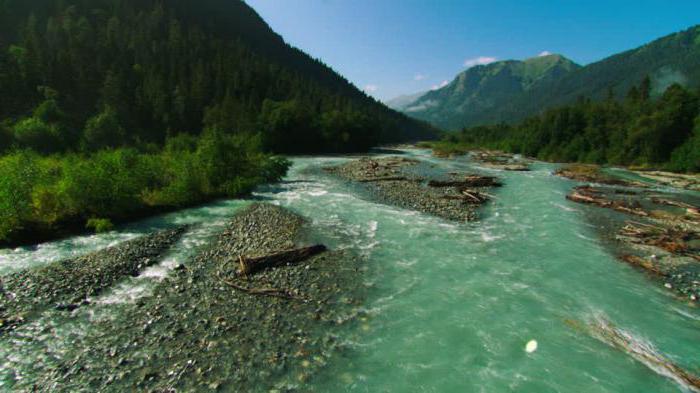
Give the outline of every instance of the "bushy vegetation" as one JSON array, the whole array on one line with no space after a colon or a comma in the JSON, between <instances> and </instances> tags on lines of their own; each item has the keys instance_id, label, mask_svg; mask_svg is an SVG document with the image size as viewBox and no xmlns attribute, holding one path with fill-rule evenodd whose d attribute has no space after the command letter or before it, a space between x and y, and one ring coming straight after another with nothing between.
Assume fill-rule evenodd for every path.
<instances>
[{"instance_id":1,"label":"bushy vegetation","mask_svg":"<svg viewBox=\"0 0 700 393\"><path fill-rule=\"evenodd\" d=\"M632 88L624 100L618 101L611 96L606 100L596 102L588 99L580 99L576 104L548 110L537 116L531 117L516 125L502 125L467 128L453 134L448 134L438 148L449 149L482 147L504 150L549 161L628 165L664 168L676 171L700 172L700 96L676 84L672 85L658 98L651 99L649 78L645 78L640 85Z\"/></svg>"},{"instance_id":2,"label":"bushy vegetation","mask_svg":"<svg viewBox=\"0 0 700 393\"><path fill-rule=\"evenodd\" d=\"M104 150L90 155L75 154L43 156L29 150L17 151L0 157L0 240L12 240L17 235L29 230L48 229L69 222L86 222L87 226L98 231L109 230L111 221L128 219L145 213L186 206L220 197L234 197L250 191L259 183L279 180L287 170L288 163L285 159L261 153L255 137L233 136L209 130L200 138L184 135L170 138L165 149L155 153L146 153L130 148Z\"/></svg>"}]
</instances>

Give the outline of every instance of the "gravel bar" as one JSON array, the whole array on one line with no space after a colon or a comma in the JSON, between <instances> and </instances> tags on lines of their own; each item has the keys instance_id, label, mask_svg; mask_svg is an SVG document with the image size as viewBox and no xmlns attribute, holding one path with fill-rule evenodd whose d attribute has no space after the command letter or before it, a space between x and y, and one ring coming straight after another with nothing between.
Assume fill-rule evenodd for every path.
<instances>
[{"instance_id":1,"label":"gravel bar","mask_svg":"<svg viewBox=\"0 0 700 393\"><path fill-rule=\"evenodd\" d=\"M417 160L400 157L389 157L385 158L364 158L351 161L340 166L325 168L325 171L362 186L371 199L387 204L418 211L449 220L460 222L477 220L477 209L481 204L485 203L488 198L475 202L465 199L459 187L431 187L427 185L430 180L445 179L457 179L461 174L449 173L436 174L432 176L425 176L417 175L417 167L429 165ZM478 194L487 188L481 187L471 191Z\"/></svg>"},{"instance_id":2,"label":"gravel bar","mask_svg":"<svg viewBox=\"0 0 700 393\"><path fill-rule=\"evenodd\" d=\"M264 255L305 245L303 238L309 228L303 218L278 206L256 203L236 214L223 232L207 248L178 267L154 288L152 295L122 306L113 318L94 321L89 333L63 354L48 354L56 360L39 366L31 376L22 376L14 388L20 390L40 390L65 392L124 391L171 392L178 391L297 391L299 385L314 375L342 345L334 340L334 330L352 321L360 314L359 307L365 288L358 273L364 262L346 252L327 251L300 262L266 270L246 278L237 276L238 258ZM226 284L234 280L249 288L271 288L289 295L287 298L247 293Z\"/></svg>"},{"instance_id":3,"label":"gravel bar","mask_svg":"<svg viewBox=\"0 0 700 393\"><path fill-rule=\"evenodd\" d=\"M160 261L162 254L178 241L188 227L184 226L175 229L161 231L132 240L80 257L59 261L35 268L9 274L0 278L0 332L11 329L35 317L48 308L64 309L70 311L88 302L88 298L99 294L119 281L129 276L137 276L143 269Z\"/></svg>"}]
</instances>

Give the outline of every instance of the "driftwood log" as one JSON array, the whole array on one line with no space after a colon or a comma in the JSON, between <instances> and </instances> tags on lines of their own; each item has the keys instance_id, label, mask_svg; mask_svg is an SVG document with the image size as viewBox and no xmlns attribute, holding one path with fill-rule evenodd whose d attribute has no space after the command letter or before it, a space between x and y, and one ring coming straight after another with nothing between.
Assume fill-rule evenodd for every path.
<instances>
[{"instance_id":1,"label":"driftwood log","mask_svg":"<svg viewBox=\"0 0 700 393\"><path fill-rule=\"evenodd\" d=\"M460 195L448 195L442 196L442 199L453 200L459 200L469 204L475 205L479 205L487 202L492 196L490 195L473 190L468 189L460 190Z\"/></svg>"},{"instance_id":2,"label":"driftwood log","mask_svg":"<svg viewBox=\"0 0 700 393\"><path fill-rule=\"evenodd\" d=\"M239 256L239 275L250 275L265 269L290 264L295 264L327 250L326 246L322 245L313 245L313 246L284 251L264 256L252 258L247 258L243 256Z\"/></svg>"},{"instance_id":3,"label":"driftwood log","mask_svg":"<svg viewBox=\"0 0 700 393\"><path fill-rule=\"evenodd\" d=\"M444 181L432 180L428 182L428 186L437 188L444 187L457 187L461 188L476 187L499 187L502 185L495 177L481 176L467 176L462 180Z\"/></svg>"},{"instance_id":4,"label":"driftwood log","mask_svg":"<svg viewBox=\"0 0 700 393\"><path fill-rule=\"evenodd\" d=\"M675 255L687 256L700 261L700 256L696 250L689 246L690 241L700 238L700 234L680 228L664 228L651 225L636 223L629 223L619 230L620 235L627 237L633 243L657 247Z\"/></svg>"},{"instance_id":5,"label":"driftwood log","mask_svg":"<svg viewBox=\"0 0 700 393\"><path fill-rule=\"evenodd\" d=\"M649 213L639 207L631 205L626 202L606 199L599 190L588 187L578 187L571 193L565 197L569 200L579 203L595 205L600 207L609 208L621 212L638 216L648 217Z\"/></svg>"},{"instance_id":6,"label":"driftwood log","mask_svg":"<svg viewBox=\"0 0 700 393\"><path fill-rule=\"evenodd\" d=\"M662 375L672 379L681 385L684 391L689 391L700 392L700 378L672 361L671 359L658 352L653 345L641 340L637 339L627 331L618 328L608 321L604 319L600 319L588 325L588 332L594 337L610 346L626 353L649 368Z\"/></svg>"}]
</instances>

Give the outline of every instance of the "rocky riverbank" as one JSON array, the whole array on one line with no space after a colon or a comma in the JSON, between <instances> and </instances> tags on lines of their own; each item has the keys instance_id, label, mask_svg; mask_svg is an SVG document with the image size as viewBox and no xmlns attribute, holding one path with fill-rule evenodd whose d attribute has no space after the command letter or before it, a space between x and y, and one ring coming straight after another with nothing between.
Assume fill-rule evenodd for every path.
<instances>
[{"instance_id":1,"label":"rocky riverbank","mask_svg":"<svg viewBox=\"0 0 700 393\"><path fill-rule=\"evenodd\" d=\"M129 276L137 276L143 269L160 261L163 255L181 236L186 230L185 226L174 229L162 231L142 237L84 256L52 263L42 267L14 273L0 277L0 331L12 329L23 323L36 317L47 309L54 309L70 311L89 303L89 298L97 296L104 290Z\"/></svg>"},{"instance_id":2,"label":"rocky riverbank","mask_svg":"<svg viewBox=\"0 0 700 393\"><path fill-rule=\"evenodd\" d=\"M647 189L632 190L626 187L612 186L593 186L587 185L574 188L566 198L575 202L618 212L620 219L615 221L615 225L603 226L603 236L612 240L618 256L620 260L647 272L654 281L672 291L681 299L696 302L700 299L700 207L682 200L680 194L663 192L659 190Z\"/></svg>"},{"instance_id":3,"label":"rocky riverbank","mask_svg":"<svg viewBox=\"0 0 700 393\"><path fill-rule=\"evenodd\" d=\"M436 172L425 163L418 160L400 157L387 157L385 158L363 158L350 161L340 166L325 168L327 172L362 186L371 198L380 202L437 216L449 220L461 222L475 220L477 216L477 208L491 199L486 190L500 185L495 178L465 173L444 173Z\"/></svg>"},{"instance_id":4,"label":"rocky riverbank","mask_svg":"<svg viewBox=\"0 0 700 393\"><path fill-rule=\"evenodd\" d=\"M75 391L142 391L157 392L180 391L291 391L314 374L342 344L334 340L333 329L353 321L357 315L364 289L358 276L363 268L363 261L345 252L327 251L308 258L246 276L238 274L241 257L247 259L277 253L307 244L304 238L309 228L303 218L281 208L266 204L254 204L235 215L224 231L203 251L175 269L169 276L155 286L151 295L131 304L115 306L113 317L93 320L88 332L68 348L58 352L48 343L46 350L50 360L36 364L31 376L41 376L31 381L26 375L18 375L14 388L18 390Z\"/></svg>"}]
</instances>

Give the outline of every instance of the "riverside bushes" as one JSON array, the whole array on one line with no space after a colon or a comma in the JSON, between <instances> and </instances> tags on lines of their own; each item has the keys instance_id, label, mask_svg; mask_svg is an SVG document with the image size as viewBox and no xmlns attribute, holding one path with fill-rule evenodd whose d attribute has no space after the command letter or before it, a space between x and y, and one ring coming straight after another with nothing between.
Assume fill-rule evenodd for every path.
<instances>
[{"instance_id":1,"label":"riverside bushes","mask_svg":"<svg viewBox=\"0 0 700 393\"><path fill-rule=\"evenodd\" d=\"M285 173L289 165L288 160L259 152L259 137L244 135L228 135L213 131L207 131L199 137L180 136L169 139L164 150L155 152L144 152L131 148L104 150L91 154L71 154L43 156L28 150L15 151L0 158L0 242L16 242L36 229L48 230L68 222L100 223L107 219L118 221L160 210L186 206L221 197L233 197L249 192L259 183L279 180Z\"/></svg>"}]
</instances>

